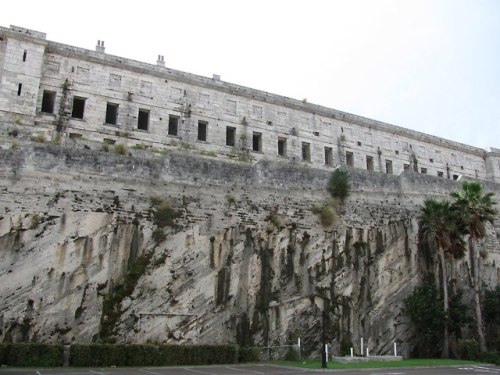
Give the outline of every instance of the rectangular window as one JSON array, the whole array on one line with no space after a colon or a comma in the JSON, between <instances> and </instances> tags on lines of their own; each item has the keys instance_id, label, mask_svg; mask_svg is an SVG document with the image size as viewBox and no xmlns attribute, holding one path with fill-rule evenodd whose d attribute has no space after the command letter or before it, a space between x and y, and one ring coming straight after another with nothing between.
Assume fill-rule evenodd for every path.
<instances>
[{"instance_id":1,"label":"rectangular window","mask_svg":"<svg viewBox=\"0 0 500 375\"><path fill-rule=\"evenodd\" d=\"M179 116L169 115L168 134L168 135L173 136L177 136L178 134Z\"/></svg>"},{"instance_id":2,"label":"rectangular window","mask_svg":"<svg viewBox=\"0 0 500 375\"><path fill-rule=\"evenodd\" d=\"M311 158L310 145L310 143L304 142L302 142L302 160L305 161L310 162Z\"/></svg>"},{"instance_id":3,"label":"rectangular window","mask_svg":"<svg viewBox=\"0 0 500 375\"><path fill-rule=\"evenodd\" d=\"M74 118L83 119L84 115L85 102L86 100L85 98L75 97L73 99L72 113L72 117Z\"/></svg>"},{"instance_id":4,"label":"rectangular window","mask_svg":"<svg viewBox=\"0 0 500 375\"><path fill-rule=\"evenodd\" d=\"M227 113L232 114L236 114L236 101L228 99L226 101L226 109Z\"/></svg>"},{"instance_id":5,"label":"rectangular window","mask_svg":"<svg viewBox=\"0 0 500 375\"><path fill-rule=\"evenodd\" d=\"M427 168L421 168L421 174L427 174Z\"/></svg>"},{"instance_id":6,"label":"rectangular window","mask_svg":"<svg viewBox=\"0 0 500 375\"><path fill-rule=\"evenodd\" d=\"M444 177L444 173L442 171L438 171L437 174L438 177Z\"/></svg>"},{"instance_id":7,"label":"rectangular window","mask_svg":"<svg viewBox=\"0 0 500 375\"><path fill-rule=\"evenodd\" d=\"M27 56L27 50L24 50L23 55L22 61L25 62L26 62Z\"/></svg>"},{"instance_id":8,"label":"rectangular window","mask_svg":"<svg viewBox=\"0 0 500 375\"><path fill-rule=\"evenodd\" d=\"M138 130L148 131L149 127L149 123L150 111L145 109L139 109L138 116L138 126L137 124Z\"/></svg>"},{"instance_id":9,"label":"rectangular window","mask_svg":"<svg viewBox=\"0 0 500 375\"><path fill-rule=\"evenodd\" d=\"M278 155L284 157L288 156L287 155L287 139L285 138L278 138Z\"/></svg>"},{"instance_id":10,"label":"rectangular window","mask_svg":"<svg viewBox=\"0 0 500 375\"><path fill-rule=\"evenodd\" d=\"M113 125L117 125L118 112L118 108L120 106L117 104L112 103L108 103L107 102L105 123L108 124Z\"/></svg>"},{"instance_id":11,"label":"rectangular window","mask_svg":"<svg viewBox=\"0 0 500 375\"><path fill-rule=\"evenodd\" d=\"M227 126L229 127L226 127L226 145L229 146L235 146L235 142L236 128Z\"/></svg>"},{"instance_id":12,"label":"rectangular window","mask_svg":"<svg viewBox=\"0 0 500 375\"><path fill-rule=\"evenodd\" d=\"M404 164L404 171L410 170L410 165L408 164Z\"/></svg>"},{"instance_id":13,"label":"rectangular window","mask_svg":"<svg viewBox=\"0 0 500 375\"><path fill-rule=\"evenodd\" d=\"M198 135L197 137L198 141L202 141L206 142L207 141L207 137L208 123L204 121L198 121Z\"/></svg>"},{"instance_id":14,"label":"rectangular window","mask_svg":"<svg viewBox=\"0 0 500 375\"><path fill-rule=\"evenodd\" d=\"M366 159L366 166L367 170L371 171L375 170L374 169L373 157L369 156L367 156Z\"/></svg>"},{"instance_id":15,"label":"rectangular window","mask_svg":"<svg viewBox=\"0 0 500 375\"><path fill-rule=\"evenodd\" d=\"M329 165L329 166L333 165L333 155L332 148L330 147L325 147L325 165Z\"/></svg>"},{"instance_id":16,"label":"rectangular window","mask_svg":"<svg viewBox=\"0 0 500 375\"><path fill-rule=\"evenodd\" d=\"M55 102L56 94L55 92L49 91L44 90L43 93L41 111L45 113L54 113Z\"/></svg>"},{"instance_id":17,"label":"rectangular window","mask_svg":"<svg viewBox=\"0 0 500 375\"><path fill-rule=\"evenodd\" d=\"M393 172L393 168L392 161L390 160L386 160L386 172L387 174L391 174L392 176Z\"/></svg>"},{"instance_id":18,"label":"rectangular window","mask_svg":"<svg viewBox=\"0 0 500 375\"><path fill-rule=\"evenodd\" d=\"M21 96L22 90L22 83L19 83L18 86L17 96Z\"/></svg>"},{"instance_id":19,"label":"rectangular window","mask_svg":"<svg viewBox=\"0 0 500 375\"><path fill-rule=\"evenodd\" d=\"M353 167L354 165L354 156L352 152L348 151L346 153L346 165L350 167Z\"/></svg>"},{"instance_id":20,"label":"rectangular window","mask_svg":"<svg viewBox=\"0 0 500 375\"><path fill-rule=\"evenodd\" d=\"M253 131L252 143L253 151L258 152L262 152L262 133L254 132Z\"/></svg>"}]
</instances>

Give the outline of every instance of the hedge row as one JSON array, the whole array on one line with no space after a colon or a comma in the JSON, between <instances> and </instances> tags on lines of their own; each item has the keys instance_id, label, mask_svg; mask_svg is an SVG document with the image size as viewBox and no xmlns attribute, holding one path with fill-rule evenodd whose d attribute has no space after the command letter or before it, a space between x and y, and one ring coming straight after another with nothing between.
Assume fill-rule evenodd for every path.
<instances>
[{"instance_id":1,"label":"hedge row","mask_svg":"<svg viewBox=\"0 0 500 375\"><path fill-rule=\"evenodd\" d=\"M18 344L0 344L0 365L4 365L20 367L39 366L47 367L54 366L61 366L63 363L63 345L54 345L30 343L20 343Z\"/></svg>"},{"instance_id":2,"label":"hedge row","mask_svg":"<svg viewBox=\"0 0 500 375\"><path fill-rule=\"evenodd\" d=\"M84 345L71 345L69 362L71 366L164 366L187 365L226 364L238 362L238 347L233 345L131 345L109 344L88 344ZM17 366L62 366L64 361L63 353L64 349L62 345L35 344L0 344L0 365Z\"/></svg>"}]
</instances>

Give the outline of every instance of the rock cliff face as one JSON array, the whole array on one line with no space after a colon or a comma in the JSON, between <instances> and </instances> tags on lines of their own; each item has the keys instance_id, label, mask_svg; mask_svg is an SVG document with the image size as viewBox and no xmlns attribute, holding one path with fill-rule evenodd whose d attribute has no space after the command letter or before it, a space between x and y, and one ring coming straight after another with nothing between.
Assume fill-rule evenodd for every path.
<instances>
[{"instance_id":1,"label":"rock cliff face","mask_svg":"<svg viewBox=\"0 0 500 375\"><path fill-rule=\"evenodd\" d=\"M433 270L432 258L424 257L419 250L417 217L420 204L427 195L443 196L460 187L458 182L410 173L394 176L351 170L352 195L339 210L339 220L331 227L323 228L311 207L328 199L325 187L330 172L308 168L300 164L284 164L262 161L254 165L191 155L186 152L159 157L149 155L121 156L86 150L73 150L58 146L25 146L20 150L1 150L0 275L0 339L5 341L88 342L104 338L124 342L211 343L236 342L243 345L283 344L301 338L306 352L317 351L321 339L322 311L327 310L327 337L336 351L342 339L356 343L362 335L371 353L390 353L394 341L401 343L404 354L410 352L413 333L401 312L402 301L426 273ZM483 264L483 281L491 286L500 282L500 251L498 227L490 228L485 247L489 254ZM154 215L154 201L167 199L179 215L174 225L166 227L158 239ZM468 264L464 260L459 267L458 281L466 289ZM487 188L500 194L498 185L489 184Z\"/></svg>"}]
</instances>

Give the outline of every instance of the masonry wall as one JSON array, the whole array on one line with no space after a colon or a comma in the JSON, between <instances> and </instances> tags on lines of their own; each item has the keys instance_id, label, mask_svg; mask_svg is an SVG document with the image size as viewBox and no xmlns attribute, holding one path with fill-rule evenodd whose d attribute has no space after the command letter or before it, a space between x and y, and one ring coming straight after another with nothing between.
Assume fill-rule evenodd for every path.
<instances>
[{"instance_id":1,"label":"masonry wall","mask_svg":"<svg viewBox=\"0 0 500 375\"><path fill-rule=\"evenodd\" d=\"M2 38L0 52L2 91L0 102L0 122L13 125L21 122L34 126L34 131L45 131L48 136L55 137L54 129L64 130L64 135L108 142L123 142L131 146L172 149L182 147L223 156L244 158L256 161L264 158L303 163L317 168L330 169L342 164L399 176L405 169L453 180L463 176L495 181L500 179L499 152L484 150L323 107L224 82L217 77L211 79L148 64L105 54L100 45L95 52L75 47L47 41L43 34L20 28L8 29L0 28ZM18 83L23 82L23 92L17 96ZM26 50L26 61L21 61Z\"/></svg>"}]
</instances>

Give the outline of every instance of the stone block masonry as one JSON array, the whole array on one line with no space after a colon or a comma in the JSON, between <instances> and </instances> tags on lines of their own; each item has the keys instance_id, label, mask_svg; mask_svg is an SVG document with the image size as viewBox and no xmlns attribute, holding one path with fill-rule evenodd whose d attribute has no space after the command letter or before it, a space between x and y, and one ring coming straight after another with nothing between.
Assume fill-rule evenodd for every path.
<instances>
[{"instance_id":1,"label":"stone block masonry","mask_svg":"<svg viewBox=\"0 0 500 375\"><path fill-rule=\"evenodd\" d=\"M44 33L15 26L10 28L0 28L0 126L10 128L23 125L31 127L34 132L43 132L49 137L81 137L102 142L125 142L129 146L149 147L170 149L184 147L221 156L245 158L254 161L265 159L291 161L330 171L339 165L397 175L407 170L453 180L462 176L500 182L500 151L496 149L485 150L324 107L225 82L218 76L209 78L170 69L161 64L149 64L106 54L100 40L95 52L46 40Z\"/></svg>"}]
</instances>

